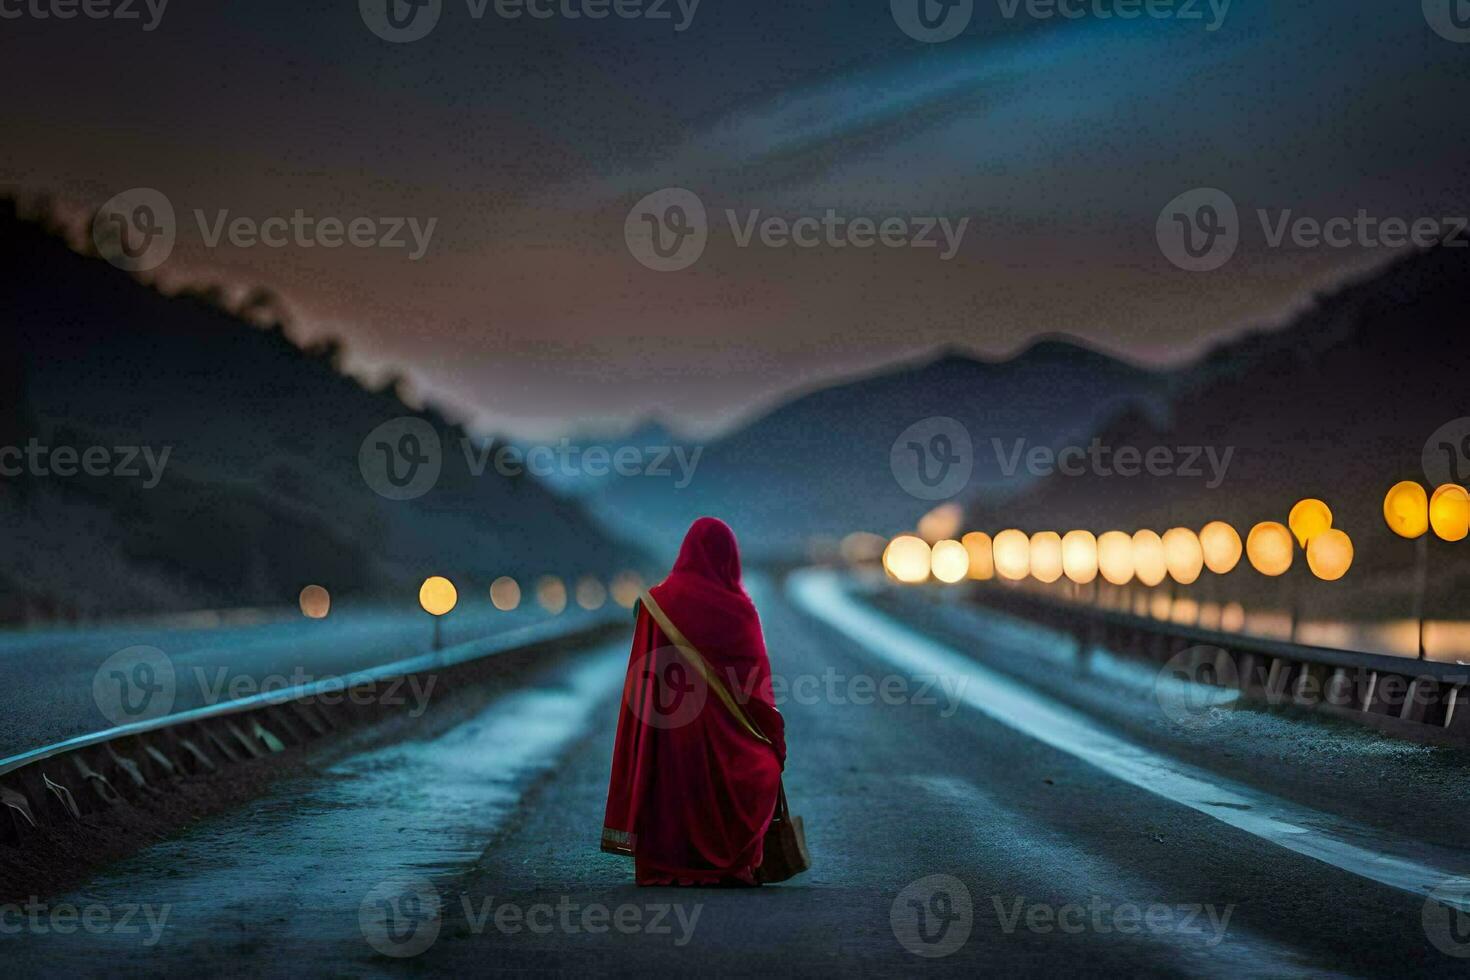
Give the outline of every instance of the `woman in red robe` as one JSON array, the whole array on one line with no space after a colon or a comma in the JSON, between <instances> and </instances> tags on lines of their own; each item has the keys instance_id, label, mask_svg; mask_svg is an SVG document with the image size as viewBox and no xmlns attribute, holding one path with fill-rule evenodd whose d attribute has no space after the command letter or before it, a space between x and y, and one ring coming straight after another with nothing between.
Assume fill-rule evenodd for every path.
<instances>
[{"instance_id":1,"label":"woman in red robe","mask_svg":"<svg viewBox=\"0 0 1470 980\"><path fill-rule=\"evenodd\" d=\"M776 804L786 754L783 721L773 702L770 666L756 609L742 586L738 545L729 526L708 516L691 525L671 574L640 603L619 718L602 840L603 850L634 858L638 885L753 885L763 857L762 844Z\"/></svg>"}]
</instances>

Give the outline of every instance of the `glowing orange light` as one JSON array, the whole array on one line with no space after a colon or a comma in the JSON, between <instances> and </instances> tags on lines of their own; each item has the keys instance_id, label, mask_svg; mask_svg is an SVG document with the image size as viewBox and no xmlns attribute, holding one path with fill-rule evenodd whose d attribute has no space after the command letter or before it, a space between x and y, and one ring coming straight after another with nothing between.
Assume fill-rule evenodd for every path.
<instances>
[{"instance_id":1,"label":"glowing orange light","mask_svg":"<svg viewBox=\"0 0 1470 980\"><path fill-rule=\"evenodd\" d=\"M963 507L957 503L949 502L937 507L923 516L918 525L918 535L931 544L938 541L958 537L963 521Z\"/></svg>"},{"instance_id":2,"label":"glowing orange light","mask_svg":"<svg viewBox=\"0 0 1470 980\"><path fill-rule=\"evenodd\" d=\"M1290 531L1278 522L1262 522L1254 526L1247 537L1246 552L1251 565L1264 576L1275 577L1283 574L1291 567L1294 557L1294 542Z\"/></svg>"},{"instance_id":3,"label":"glowing orange light","mask_svg":"<svg viewBox=\"0 0 1470 980\"><path fill-rule=\"evenodd\" d=\"M885 551L883 558L885 570L899 582L907 584L918 584L926 581L930 575L931 553L930 545L921 538L910 535L903 535L892 540Z\"/></svg>"},{"instance_id":4,"label":"glowing orange light","mask_svg":"<svg viewBox=\"0 0 1470 980\"><path fill-rule=\"evenodd\" d=\"M1096 538L1090 531L1075 530L1067 533L1062 540L1062 550L1063 570L1068 579L1078 584L1087 584L1096 579L1099 570L1098 559L1098 543Z\"/></svg>"},{"instance_id":5,"label":"glowing orange light","mask_svg":"<svg viewBox=\"0 0 1470 980\"><path fill-rule=\"evenodd\" d=\"M1212 521L1201 530L1199 537L1205 565L1214 574L1227 574L1236 567L1243 553L1243 544L1238 533L1230 524L1220 521Z\"/></svg>"},{"instance_id":6,"label":"glowing orange light","mask_svg":"<svg viewBox=\"0 0 1470 980\"><path fill-rule=\"evenodd\" d=\"M458 597L456 588L448 579L440 576L433 576L426 579L420 587L419 600L423 609L435 616L442 616L453 610L457 604Z\"/></svg>"},{"instance_id":7,"label":"glowing orange light","mask_svg":"<svg viewBox=\"0 0 1470 980\"><path fill-rule=\"evenodd\" d=\"M1353 542L1346 533L1337 529L1330 529L1312 538L1307 548L1307 559L1310 570L1317 578L1327 581L1335 581L1342 578L1352 565L1354 554Z\"/></svg>"},{"instance_id":8,"label":"glowing orange light","mask_svg":"<svg viewBox=\"0 0 1470 980\"><path fill-rule=\"evenodd\" d=\"M1099 569L1105 580L1114 585L1120 586L1128 584L1134 576L1133 548L1132 539L1128 534L1120 531L1109 531L1100 536L1098 544Z\"/></svg>"},{"instance_id":9,"label":"glowing orange light","mask_svg":"<svg viewBox=\"0 0 1470 980\"><path fill-rule=\"evenodd\" d=\"M1132 546L1134 574L1143 585L1153 587L1161 583L1167 575L1168 568L1162 538L1155 532L1146 529L1135 532L1132 538Z\"/></svg>"},{"instance_id":10,"label":"glowing orange light","mask_svg":"<svg viewBox=\"0 0 1470 980\"><path fill-rule=\"evenodd\" d=\"M301 611L307 618L316 619L323 619L328 616L330 609L330 596L327 590L319 585L311 584L303 588L299 595L299 604Z\"/></svg>"},{"instance_id":11,"label":"glowing orange light","mask_svg":"<svg viewBox=\"0 0 1470 980\"><path fill-rule=\"evenodd\" d=\"M1030 543L1028 538L1022 531L1010 529L1001 532L995 536L992 548L996 572L1004 579L1018 581L1026 578L1030 571Z\"/></svg>"},{"instance_id":12,"label":"glowing orange light","mask_svg":"<svg viewBox=\"0 0 1470 980\"><path fill-rule=\"evenodd\" d=\"M1444 484L1435 490L1429 501L1429 521L1436 535L1444 541L1455 542L1465 539L1470 532L1470 495L1465 488L1457 484Z\"/></svg>"},{"instance_id":13,"label":"glowing orange light","mask_svg":"<svg viewBox=\"0 0 1470 980\"><path fill-rule=\"evenodd\" d=\"M1198 536L1189 528L1177 527L1168 530L1162 538L1167 572L1177 583L1186 585L1194 583L1199 578L1204 566L1204 555Z\"/></svg>"},{"instance_id":14,"label":"glowing orange light","mask_svg":"<svg viewBox=\"0 0 1470 980\"><path fill-rule=\"evenodd\" d=\"M1306 498L1297 502L1290 511L1287 524L1300 546L1305 548L1314 537L1332 528L1333 516L1331 510L1323 501L1315 498Z\"/></svg>"},{"instance_id":15,"label":"glowing orange light","mask_svg":"<svg viewBox=\"0 0 1470 980\"><path fill-rule=\"evenodd\" d=\"M1038 532L1029 539L1029 559L1031 575L1041 582L1049 584L1058 580L1063 573L1062 540L1056 532Z\"/></svg>"},{"instance_id":16,"label":"glowing orange light","mask_svg":"<svg viewBox=\"0 0 1470 980\"><path fill-rule=\"evenodd\" d=\"M995 570L991 537L983 532L970 532L963 537L962 543L968 553L969 561L968 577L973 580L984 581L991 580L995 574Z\"/></svg>"},{"instance_id":17,"label":"glowing orange light","mask_svg":"<svg viewBox=\"0 0 1470 980\"><path fill-rule=\"evenodd\" d=\"M951 584L964 580L969 570L969 555L963 544L954 540L945 540L934 544L931 555L931 569L933 576L941 582Z\"/></svg>"},{"instance_id":18,"label":"glowing orange light","mask_svg":"<svg viewBox=\"0 0 1470 980\"><path fill-rule=\"evenodd\" d=\"M626 571L617 574L612 581L611 593L615 602L621 607L631 609L638 599L643 587L642 579L636 572Z\"/></svg>"},{"instance_id":19,"label":"glowing orange light","mask_svg":"<svg viewBox=\"0 0 1470 980\"><path fill-rule=\"evenodd\" d=\"M1383 511L1386 524L1396 534L1407 539L1415 539L1425 534L1429 528L1429 501L1424 487L1414 481L1403 481L1392 487L1385 496Z\"/></svg>"}]
</instances>

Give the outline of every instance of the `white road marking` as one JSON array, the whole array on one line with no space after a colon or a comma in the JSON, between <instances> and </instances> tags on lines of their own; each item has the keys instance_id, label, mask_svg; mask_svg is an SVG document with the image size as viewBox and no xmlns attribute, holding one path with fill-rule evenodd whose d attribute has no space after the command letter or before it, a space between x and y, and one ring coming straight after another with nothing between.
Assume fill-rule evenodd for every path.
<instances>
[{"instance_id":1,"label":"white road marking","mask_svg":"<svg viewBox=\"0 0 1470 980\"><path fill-rule=\"evenodd\" d=\"M1157 754L1107 732L1082 715L853 599L836 573L820 570L794 572L787 584L788 595L800 607L828 623L877 656L908 671L969 678L959 694L965 703L1008 727L1080 759L1121 780L1282 847L1353 874L1422 897L1470 867L1470 855L1396 839L1391 854L1368 846L1386 843L1382 834L1280 799ZM1470 913L1470 896L1452 903Z\"/></svg>"}]
</instances>

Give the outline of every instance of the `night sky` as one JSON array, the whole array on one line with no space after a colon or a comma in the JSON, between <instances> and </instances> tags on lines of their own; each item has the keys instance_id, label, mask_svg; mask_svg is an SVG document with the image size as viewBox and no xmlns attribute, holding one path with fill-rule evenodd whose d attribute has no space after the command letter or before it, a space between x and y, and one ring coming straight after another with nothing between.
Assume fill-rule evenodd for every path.
<instances>
[{"instance_id":1,"label":"night sky","mask_svg":"<svg viewBox=\"0 0 1470 980\"><path fill-rule=\"evenodd\" d=\"M900 31L886 1L799 3L782 0L702 0L685 30L676 1L669 20L473 19L464 0L446 0L438 26L423 40L393 45L370 32L355 0L171 0L153 31L142 20L36 19L32 0L1 0L0 55L0 184L91 208L133 186L160 189L179 211L179 246L157 275L165 284L202 278L267 285L287 299L302 336L341 335L360 371L405 370L424 392L492 429L537 436L661 415L679 429L709 432L791 389L946 344L1001 356L1043 333L1064 332L1138 361L1170 364L1243 327L1271 322L1343 275L1388 258L1385 249L1266 247L1256 208L1314 216L1449 217L1470 211L1470 46L1436 34L1417 0L1236 0L1215 31L1207 1L1200 21L1036 18L1003 16L1000 0L977 0L972 23L957 40L927 45ZM950 262L931 249L737 248L722 213L767 214L970 218L961 249ZM312 216L438 219L427 254L411 262L404 250L205 247L192 211L267 218L301 209ZM1191 274L1168 263L1154 238L1161 208L1194 187L1220 187L1239 205L1244 227L1238 255L1220 271ZM639 265L624 242L624 220L639 198L671 185L694 190L712 214L709 248L693 268L661 274Z\"/></svg>"}]
</instances>

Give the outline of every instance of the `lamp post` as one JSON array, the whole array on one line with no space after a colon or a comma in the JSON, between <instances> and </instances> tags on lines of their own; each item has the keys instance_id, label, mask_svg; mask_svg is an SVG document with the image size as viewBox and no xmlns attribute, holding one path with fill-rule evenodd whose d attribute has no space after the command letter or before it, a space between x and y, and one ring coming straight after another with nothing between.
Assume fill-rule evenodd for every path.
<instances>
[{"instance_id":1,"label":"lamp post","mask_svg":"<svg viewBox=\"0 0 1470 980\"><path fill-rule=\"evenodd\" d=\"M1426 603L1429 530L1442 540L1453 542L1463 540L1470 531L1470 494L1459 484L1443 484L1430 496L1422 485L1412 481L1403 481L1391 487L1384 499L1383 511L1386 524L1397 536L1416 541L1416 552L1413 595L1413 617L1417 622L1418 660L1427 659L1426 644Z\"/></svg>"},{"instance_id":2,"label":"lamp post","mask_svg":"<svg viewBox=\"0 0 1470 980\"><path fill-rule=\"evenodd\" d=\"M433 617L433 651L441 650L442 642L441 619L456 607L458 598L456 588L448 579L441 576L431 576L424 581L419 592L420 606Z\"/></svg>"}]
</instances>

